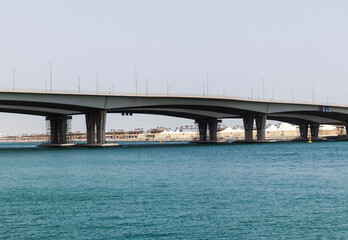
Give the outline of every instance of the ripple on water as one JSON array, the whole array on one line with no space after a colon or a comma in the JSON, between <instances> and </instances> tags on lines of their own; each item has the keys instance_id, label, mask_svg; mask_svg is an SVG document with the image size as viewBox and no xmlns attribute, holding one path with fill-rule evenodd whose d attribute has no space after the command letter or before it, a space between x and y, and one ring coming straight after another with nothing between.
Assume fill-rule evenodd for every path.
<instances>
[{"instance_id":1,"label":"ripple on water","mask_svg":"<svg viewBox=\"0 0 348 240\"><path fill-rule=\"evenodd\" d=\"M299 239L344 239L347 233L348 203L348 149L345 142L331 142L329 143L285 143L273 144L202 146L175 145L167 146L143 146L107 149L36 149L34 145L0 145L0 238L74 239L223 239L278 239L282 238Z\"/></svg>"}]
</instances>

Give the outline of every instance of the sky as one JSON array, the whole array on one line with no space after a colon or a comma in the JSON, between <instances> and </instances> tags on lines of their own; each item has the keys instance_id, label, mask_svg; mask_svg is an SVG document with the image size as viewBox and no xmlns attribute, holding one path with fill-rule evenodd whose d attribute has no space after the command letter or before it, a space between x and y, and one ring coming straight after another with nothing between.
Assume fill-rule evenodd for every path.
<instances>
[{"instance_id":1,"label":"sky","mask_svg":"<svg viewBox=\"0 0 348 240\"><path fill-rule=\"evenodd\" d=\"M274 0L254 1L213 0L209 1L199 0L129 0L125 1L109 0L88 1L88 0L61 1L45 0L1 0L0 5L0 89L8 89L12 87L12 69L15 68L15 80L16 88L27 89L45 89L49 74L49 63L52 62L53 82L53 90L77 90L78 86L77 76L80 75L81 91L96 91L96 73L99 72L99 91L111 91L114 83L116 93L135 93L134 72L136 67L140 92L145 92L145 83L147 78L149 93L166 93L168 78L171 95L182 94L200 95L208 71L209 75L209 93L222 95L225 84L225 95L239 97L262 97L262 83L264 78L266 98L272 98L272 88L275 99L305 101L312 101L312 88L314 84L315 101L344 104L348 89L348 14L348 1L299 0L285 1ZM123 117L118 114L108 114L106 129L132 129L140 127L147 128L159 126L172 127L194 123L190 120L157 116L134 115L130 117ZM41 117L1 113L0 118L0 133L5 134L39 133L46 131L45 119ZM73 116L72 130L85 131L84 116ZM228 125L233 125L239 121L223 121Z\"/></svg>"}]
</instances>

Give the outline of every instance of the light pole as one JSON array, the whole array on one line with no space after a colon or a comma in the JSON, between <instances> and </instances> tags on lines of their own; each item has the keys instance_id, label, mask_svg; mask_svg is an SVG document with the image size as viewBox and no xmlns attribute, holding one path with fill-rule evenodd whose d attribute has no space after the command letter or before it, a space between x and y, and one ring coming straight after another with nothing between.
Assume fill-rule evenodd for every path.
<instances>
[{"instance_id":1,"label":"light pole","mask_svg":"<svg viewBox=\"0 0 348 240\"><path fill-rule=\"evenodd\" d=\"M50 67L50 91L51 93L53 88L52 87L52 66L51 62L49 63Z\"/></svg>"},{"instance_id":2,"label":"light pole","mask_svg":"<svg viewBox=\"0 0 348 240\"><path fill-rule=\"evenodd\" d=\"M312 103L313 105L315 100L314 95L314 82L313 80L312 87Z\"/></svg>"},{"instance_id":3,"label":"light pole","mask_svg":"<svg viewBox=\"0 0 348 240\"><path fill-rule=\"evenodd\" d=\"M294 94L292 89L292 102L294 102Z\"/></svg>"},{"instance_id":4,"label":"light pole","mask_svg":"<svg viewBox=\"0 0 348 240\"><path fill-rule=\"evenodd\" d=\"M99 73L97 71L96 76L96 92L98 95L98 81L99 81L98 77Z\"/></svg>"},{"instance_id":5,"label":"light pole","mask_svg":"<svg viewBox=\"0 0 348 240\"><path fill-rule=\"evenodd\" d=\"M80 75L78 75L78 93L80 93Z\"/></svg>"},{"instance_id":6,"label":"light pole","mask_svg":"<svg viewBox=\"0 0 348 240\"><path fill-rule=\"evenodd\" d=\"M146 83L146 95L148 95L148 79L147 78L145 79Z\"/></svg>"},{"instance_id":7,"label":"light pole","mask_svg":"<svg viewBox=\"0 0 348 240\"><path fill-rule=\"evenodd\" d=\"M135 94L138 95L138 94L137 86L138 88L137 84L138 86L137 79L137 70L135 67Z\"/></svg>"},{"instance_id":8,"label":"light pole","mask_svg":"<svg viewBox=\"0 0 348 240\"><path fill-rule=\"evenodd\" d=\"M253 100L253 88L251 84L250 91L251 100Z\"/></svg>"},{"instance_id":9,"label":"light pole","mask_svg":"<svg viewBox=\"0 0 348 240\"><path fill-rule=\"evenodd\" d=\"M167 77L167 96L169 96L169 77Z\"/></svg>"},{"instance_id":10,"label":"light pole","mask_svg":"<svg viewBox=\"0 0 348 240\"><path fill-rule=\"evenodd\" d=\"M223 83L223 97L225 97L225 80Z\"/></svg>"},{"instance_id":11,"label":"light pole","mask_svg":"<svg viewBox=\"0 0 348 240\"><path fill-rule=\"evenodd\" d=\"M206 83L207 87L206 92L207 90L206 94L207 98L209 96L209 92L208 89L209 91L208 85L209 87L208 82L208 71L207 73L207 77L206 75L207 81L207 85Z\"/></svg>"},{"instance_id":12,"label":"light pole","mask_svg":"<svg viewBox=\"0 0 348 240\"><path fill-rule=\"evenodd\" d=\"M263 94L263 100L265 100L265 84L264 77L262 78L263 82L263 90L262 88Z\"/></svg>"},{"instance_id":13,"label":"light pole","mask_svg":"<svg viewBox=\"0 0 348 240\"><path fill-rule=\"evenodd\" d=\"M15 91L15 68L13 67L12 77L13 85L13 91Z\"/></svg>"}]
</instances>

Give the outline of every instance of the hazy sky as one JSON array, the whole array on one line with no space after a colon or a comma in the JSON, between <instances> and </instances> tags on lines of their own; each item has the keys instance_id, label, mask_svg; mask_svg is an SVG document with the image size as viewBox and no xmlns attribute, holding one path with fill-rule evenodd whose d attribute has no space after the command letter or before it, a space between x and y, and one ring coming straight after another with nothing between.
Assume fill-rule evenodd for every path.
<instances>
[{"instance_id":1,"label":"hazy sky","mask_svg":"<svg viewBox=\"0 0 348 240\"><path fill-rule=\"evenodd\" d=\"M147 77L150 92L166 92L166 80L168 75L172 94L201 94L203 81L209 71L210 94L222 93L223 82L225 82L226 95L249 97L252 85L254 97L262 96L262 77L265 79L266 97L271 98L273 85L276 99L290 99L293 91L295 100L311 101L313 81L315 86L315 99L322 102L343 103L348 90L348 1L342 1L295 0L287 1L231 1L177 0L173 1L157 0L91 1L7 0L1 0L0 5L0 88L8 88L12 86L12 68L16 67L16 88L45 88L45 83L49 76L49 61L53 64L53 89L77 90L77 74L81 76L81 89L95 91L96 72L99 72L99 90L111 91L113 82L117 92L134 92L134 68L137 68L140 91L145 91L145 81ZM132 117L123 117L116 115L108 116L107 129L118 128L152 127L160 125L171 127L193 123L193 121L166 117L136 115ZM11 114L0 114L0 133L7 134L45 132L45 118ZM85 130L84 119L82 115L73 119L73 130Z\"/></svg>"}]
</instances>

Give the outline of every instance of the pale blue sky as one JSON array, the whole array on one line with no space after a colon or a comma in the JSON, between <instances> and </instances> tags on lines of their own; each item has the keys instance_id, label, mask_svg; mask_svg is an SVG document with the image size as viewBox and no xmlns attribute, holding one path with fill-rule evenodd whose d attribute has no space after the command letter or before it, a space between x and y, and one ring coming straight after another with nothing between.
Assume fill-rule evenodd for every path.
<instances>
[{"instance_id":1,"label":"pale blue sky","mask_svg":"<svg viewBox=\"0 0 348 240\"><path fill-rule=\"evenodd\" d=\"M295 100L311 101L312 81L315 82L315 99L326 103L327 95L330 103L344 103L344 97L348 92L348 70L347 66L348 52L348 1L177 1L130 0L124 1L47 1L32 1L2 0L0 4L0 28L1 32L0 51L0 88L8 88L12 86L11 78L12 67L16 67L16 86L20 88L45 88L45 82L49 75L49 61L53 66L53 88L58 89L77 90L77 74L81 75L81 89L95 91L95 73L100 72L99 90L111 91L113 81L118 92L134 92L134 66L138 71L139 91L145 91L145 78L147 78L150 92L166 92L166 76L170 76L171 93L201 94L206 72L209 72L210 92L216 94L217 90L221 94L224 80L226 85L226 95L249 97L251 84L254 90L254 97L261 96L261 78L265 77L266 87L266 97L271 98L272 85L274 85L276 99L291 99L291 92L294 91ZM0 132L6 134L45 132L44 118L6 114L1 114L0 121ZM143 117L136 115L131 118L123 118L118 115L108 116L107 128L121 128L150 127L160 125L172 127L193 121L163 117ZM84 130L83 117L76 117L73 122L73 130Z\"/></svg>"}]
</instances>

